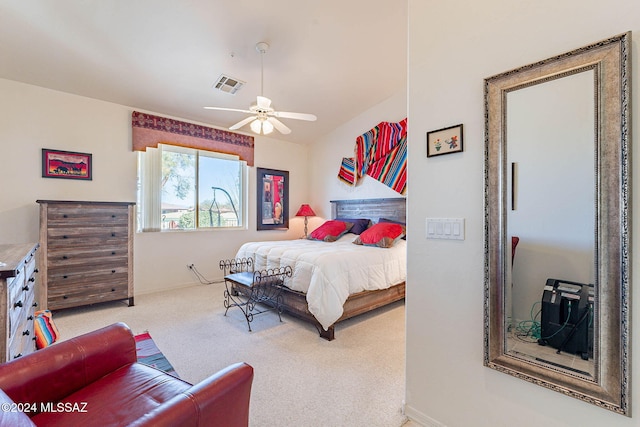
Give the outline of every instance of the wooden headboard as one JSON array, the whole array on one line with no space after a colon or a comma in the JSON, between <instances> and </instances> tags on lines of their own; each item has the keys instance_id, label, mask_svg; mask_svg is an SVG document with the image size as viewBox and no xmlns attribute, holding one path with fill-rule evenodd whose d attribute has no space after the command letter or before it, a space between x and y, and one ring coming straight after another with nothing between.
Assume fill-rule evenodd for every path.
<instances>
[{"instance_id":1,"label":"wooden headboard","mask_svg":"<svg viewBox=\"0 0 640 427\"><path fill-rule=\"evenodd\" d=\"M378 218L385 218L406 223L406 198L380 198L378 199L334 200L330 201L332 207L331 218L366 218L370 219L374 222L378 222Z\"/></svg>"}]
</instances>

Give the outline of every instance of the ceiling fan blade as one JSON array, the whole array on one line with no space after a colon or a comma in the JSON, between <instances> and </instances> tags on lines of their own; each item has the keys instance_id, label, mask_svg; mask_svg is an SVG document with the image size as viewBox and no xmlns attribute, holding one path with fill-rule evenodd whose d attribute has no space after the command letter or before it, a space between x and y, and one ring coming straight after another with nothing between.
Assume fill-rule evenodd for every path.
<instances>
[{"instance_id":1,"label":"ceiling fan blade","mask_svg":"<svg viewBox=\"0 0 640 427\"><path fill-rule=\"evenodd\" d=\"M207 106L208 107L202 107L205 109L215 110L226 111L241 112L246 113L252 113L252 111L248 110L237 109L220 107L211 107Z\"/></svg>"},{"instance_id":2,"label":"ceiling fan blade","mask_svg":"<svg viewBox=\"0 0 640 427\"><path fill-rule=\"evenodd\" d=\"M256 119L256 116L250 116L246 118L235 124L230 127L229 126L229 130L235 130L240 128L252 121Z\"/></svg>"},{"instance_id":3,"label":"ceiling fan blade","mask_svg":"<svg viewBox=\"0 0 640 427\"><path fill-rule=\"evenodd\" d=\"M316 115L306 113L284 112L279 111L281 112L273 112L272 115L279 118L286 118L302 120L311 121L316 121L317 119Z\"/></svg>"},{"instance_id":4,"label":"ceiling fan blade","mask_svg":"<svg viewBox=\"0 0 640 427\"><path fill-rule=\"evenodd\" d=\"M288 134L291 133L291 130L281 122L277 119L274 117L270 117L266 120L269 121L280 133L284 134Z\"/></svg>"},{"instance_id":5,"label":"ceiling fan blade","mask_svg":"<svg viewBox=\"0 0 640 427\"><path fill-rule=\"evenodd\" d=\"M272 101L268 98L261 96L257 96L257 106L262 109L268 109L270 106Z\"/></svg>"}]
</instances>

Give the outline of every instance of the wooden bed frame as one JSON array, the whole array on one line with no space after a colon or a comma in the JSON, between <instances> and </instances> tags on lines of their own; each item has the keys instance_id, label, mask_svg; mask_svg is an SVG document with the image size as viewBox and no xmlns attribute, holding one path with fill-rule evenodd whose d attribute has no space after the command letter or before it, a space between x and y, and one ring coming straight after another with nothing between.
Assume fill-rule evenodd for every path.
<instances>
[{"instance_id":1,"label":"wooden bed frame","mask_svg":"<svg viewBox=\"0 0 640 427\"><path fill-rule=\"evenodd\" d=\"M309 312L305 294L286 288L282 293L282 307L284 311L294 316L311 323L317 328L321 337L330 341L335 338L335 325L342 321L373 310L405 298L405 282L386 289L371 291L366 291L351 295L345 302L343 316L325 331L315 317ZM332 207L332 218L368 218L377 223L379 217L402 222L406 222L406 198L386 198L381 199L337 200L331 201Z\"/></svg>"}]
</instances>

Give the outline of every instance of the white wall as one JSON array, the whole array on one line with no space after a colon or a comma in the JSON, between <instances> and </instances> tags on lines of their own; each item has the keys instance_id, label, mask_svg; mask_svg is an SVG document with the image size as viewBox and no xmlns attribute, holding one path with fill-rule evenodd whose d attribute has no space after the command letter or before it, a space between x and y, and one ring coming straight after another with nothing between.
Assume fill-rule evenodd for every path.
<instances>
[{"instance_id":1,"label":"white wall","mask_svg":"<svg viewBox=\"0 0 640 427\"><path fill-rule=\"evenodd\" d=\"M38 206L34 201L41 199L111 201L136 201L136 153L131 151L131 112L134 108L50 90L7 80L0 79L0 144L2 163L0 167L0 243L36 242L38 238ZM147 293L169 288L192 285L197 280L185 265L192 263L209 279L218 279L222 276L217 264L220 259L231 258L242 243L251 240L273 240L298 237L304 233L302 219L293 216L308 194L309 183L307 170L308 148L302 145L289 143L270 138L257 137L255 141L255 166L290 171L290 227L288 231L256 231L255 192L255 167L249 169L249 199L248 228L245 232L228 230L166 233L138 233L134 239L134 294ZM83 182L60 179L41 178L41 148L93 153L93 180Z\"/></svg>"},{"instance_id":2,"label":"white wall","mask_svg":"<svg viewBox=\"0 0 640 427\"><path fill-rule=\"evenodd\" d=\"M484 426L637 426L638 416L631 419L484 367L483 362L483 124L483 79L490 76L630 30L634 31L633 56L633 75L637 75L640 3L634 0L597 1L593 0L537 1L509 0L461 1L409 0L409 58L408 109L409 161L408 231L415 237L408 240L406 413L424 425L443 425L451 427ZM464 153L426 159L424 140L426 131L464 123ZM425 217L466 217L466 238L463 242L424 240ZM640 342L640 316L633 316L632 343ZM638 164L638 135L633 136L633 161ZM631 402L637 415L640 410L640 394L635 393ZM632 364L640 367L640 352L632 350ZM633 127L638 128L638 108L633 108ZM633 385L638 386L638 369L633 369ZM636 298L631 307L637 314L640 308ZM638 188L638 174L633 174L633 187ZM638 212L638 198L633 196L634 212ZM638 91L634 90L633 103L638 106ZM637 269L640 265L634 256L632 268ZM638 239L634 239L633 250L637 254Z\"/></svg>"},{"instance_id":3,"label":"white wall","mask_svg":"<svg viewBox=\"0 0 640 427\"><path fill-rule=\"evenodd\" d=\"M375 179L365 176L357 186L351 186L341 181L337 178L341 163L343 157L354 157L354 151L356 138L370 130L381 122L397 122L407 117L407 97L405 89L377 105L365 111L356 117L348 121L332 132L318 139L311 148L309 165L310 171L310 198L314 210L319 217L309 219L309 228L319 225L323 219L330 217L331 211L329 200L377 198L394 198L403 196Z\"/></svg>"}]
</instances>

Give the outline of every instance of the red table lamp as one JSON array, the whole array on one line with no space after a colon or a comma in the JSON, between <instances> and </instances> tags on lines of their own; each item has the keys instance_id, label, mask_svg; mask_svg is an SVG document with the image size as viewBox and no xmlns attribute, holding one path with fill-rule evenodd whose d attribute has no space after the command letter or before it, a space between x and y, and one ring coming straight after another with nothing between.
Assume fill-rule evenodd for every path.
<instances>
[{"instance_id":1,"label":"red table lamp","mask_svg":"<svg viewBox=\"0 0 640 427\"><path fill-rule=\"evenodd\" d=\"M308 216L316 216L316 215L312 208L307 204L302 204L297 213L296 212L296 216L304 216L304 238L307 238L307 234L308 228L307 229L308 221Z\"/></svg>"}]
</instances>

